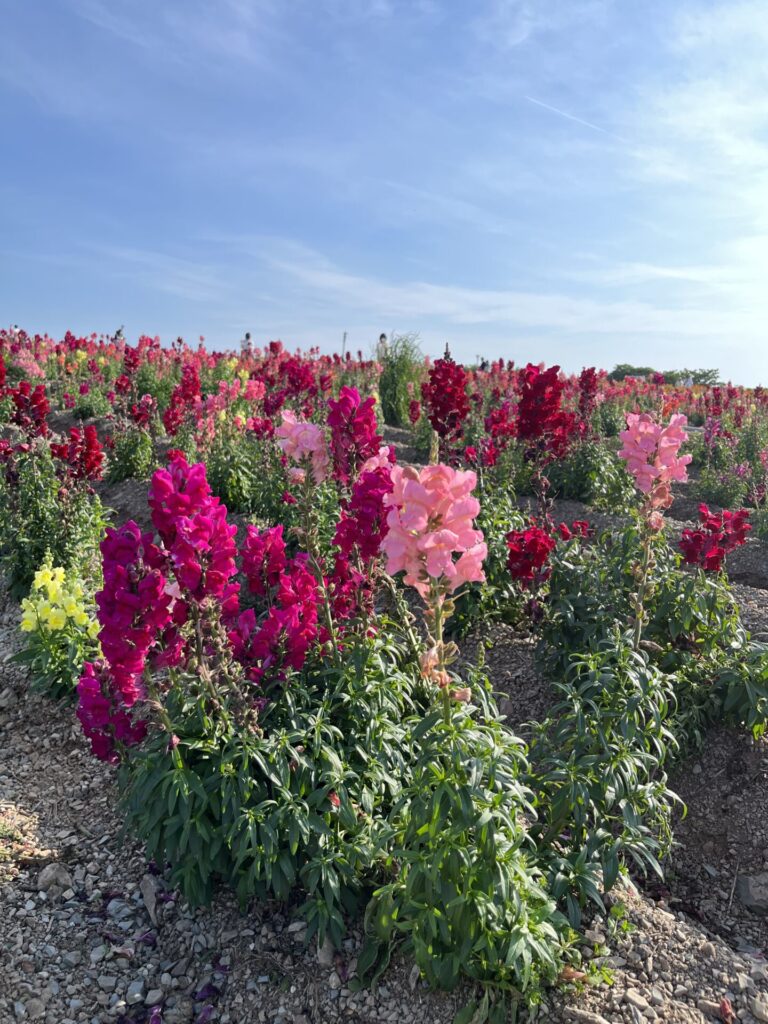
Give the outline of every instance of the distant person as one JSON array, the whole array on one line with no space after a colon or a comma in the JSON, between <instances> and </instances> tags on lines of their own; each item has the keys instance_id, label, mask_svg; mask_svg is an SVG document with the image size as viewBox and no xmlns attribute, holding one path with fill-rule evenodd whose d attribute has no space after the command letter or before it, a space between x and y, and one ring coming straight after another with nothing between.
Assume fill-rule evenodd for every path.
<instances>
[{"instance_id":1,"label":"distant person","mask_svg":"<svg viewBox=\"0 0 768 1024\"><path fill-rule=\"evenodd\" d=\"M387 336L385 333L380 333L376 351L377 361L383 361L389 353L389 346Z\"/></svg>"},{"instance_id":2,"label":"distant person","mask_svg":"<svg viewBox=\"0 0 768 1024\"><path fill-rule=\"evenodd\" d=\"M253 354L253 345L250 332L246 332L244 337L241 342L241 354L249 356Z\"/></svg>"}]
</instances>

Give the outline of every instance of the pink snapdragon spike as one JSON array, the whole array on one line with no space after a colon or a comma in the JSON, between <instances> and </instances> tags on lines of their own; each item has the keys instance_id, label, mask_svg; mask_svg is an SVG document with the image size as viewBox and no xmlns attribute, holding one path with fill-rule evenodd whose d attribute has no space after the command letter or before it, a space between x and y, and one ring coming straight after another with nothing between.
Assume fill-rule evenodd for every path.
<instances>
[{"instance_id":1,"label":"pink snapdragon spike","mask_svg":"<svg viewBox=\"0 0 768 1024\"><path fill-rule=\"evenodd\" d=\"M285 456L297 463L310 461L314 483L319 485L327 478L330 461L324 430L319 425L303 420L298 420L293 410L283 410L281 414L282 422L275 432L279 445Z\"/></svg>"},{"instance_id":2,"label":"pink snapdragon spike","mask_svg":"<svg viewBox=\"0 0 768 1024\"><path fill-rule=\"evenodd\" d=\"M104 656L104 662L86 664L78 686L78 717L97 757L111 762L117 758L117 742L128 746L141 740L146 733L146 723L131 716L131 709L145 698L143 675L149 657L171 625L173 597L165 574L166 560L164 553L155 546L149 533L142 534L136 523L130 521L116 530L109 527L101 544L104 584L96 596L100 629L99 638Z\"/></svg>"},{"instance_id":3,"label":"pink snapdragon spike","mask_svg":"<svg viewBox=\"0 0 768 1024\"><path fill-rule=\"evenodd\" d=\"M362 464L377 454L381 440L376 432L375 399L371 396L363 402L357 388L345 386L340 389L339 399L329 399L327 421L331 434L334 475L339 482L346 485L356 478Z\"/></svg>"},{"instance_id":4,"label":"pink snapdragon spike","mask_svg":"<svg viewBox=\"0 0 768 1024\"><path fill-rule=\"evenodd\" d=\"M657 509L666 508L673 502L670 485L673 481L682 482L687 480L687 466L693 457L689 454L679 456L679 448L689 438L684 429L687 422L686 416L679 414L672 415L666 427L657 423L649 413L630 413L626 415L627 429L619 434L624 445L619 452L640 491L648 496L648 507Z\"/></svg>"},{"instance_id":5,"label":"pink snapdragon spike","mask_svg":"<svg viewBox=\"0 0 768 1024\"><path fill-rule=\"evenodd\" d=\"M382 542L388 532L387 511L384 498L393 491L391 465L387 464L362 472L352 488L351 494L337 526L334 542L346 558L355 553L364 561L375 558L379 553ZM371 458L365 465L376 463Z\"/></svg>"},{"instance_id":6,"label":"pink snapdragon spike","mask_svg":"<svg viewBox=\"0 0 768 1024\"><path fill-rule=\"evenodd\" d=\"M77 689L79 702L77 712L84 734L90 741L92 753L100 760L114 764L118 761L117 742L129 747L138 743L146 736L147 724L144 720L134 721L125 707L121 705L114 692L113 681L109 671L101 662L85 663Z\"/></svg>"},{"instance_id":7,"label":"pink snapdragon spike","mask_svg":"<svg viewBox=\"0 0 768 1024\"><path fill-rule=\"evenodd\" d=\"M384 496L383 503L389 510L387 517L388 532L380 545L387 559L387 571L392 574L405 571L405 583L415 588L424 599L428 598L434 584L440 581L446 593L452 593L465 583L485 580L482 565L488 551L481 532L474 527L473 521L480 511L479 501L470 494L476 484L476 473L440 464L424 467L420 472L413 468L392 467L391 476L393 491Z\"/></svg>"},{"instance_id":8,"label":"pink snapdragon spike","mask_svg":"<svg viewBox=\"0 0 768 1024\"><path fill-rule=\"evenodd\" d=\"M236 612L238 584L231 582L237 571L235 538L236 526L227 522L227 509L211 492L203 464L188 465L183 454L174 451L167 469L160 469L153 475L149 496L152 520L166 547L176 580L187 596L198 602L210 597L220 600L225 614Z\"/></svg>"}]
</instances>

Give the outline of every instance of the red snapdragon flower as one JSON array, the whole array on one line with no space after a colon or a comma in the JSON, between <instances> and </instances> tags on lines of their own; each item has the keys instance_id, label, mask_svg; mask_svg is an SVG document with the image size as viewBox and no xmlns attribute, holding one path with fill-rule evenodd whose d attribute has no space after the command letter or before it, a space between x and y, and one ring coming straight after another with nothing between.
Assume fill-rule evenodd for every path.
<instances>
[{"instance_id":1,"label":"red snapdragon flower","mask_svg":"<svg viewBox=\"0 0 768 1024\"><path fill-rule=\"evenodd\" d=\"M508 567L511 574L526 589L546 581L551 571L547 564L550 555L556 545L556 540L533 522L527 529L510 532L505 539L509 553L508 558Z\"/></svg>"},{"instance_id":2,"label":"red snapdragon flower","mask_svg":"<svg viewBox=\"0 0 768 1024\"><path fill-rule=\"evenodd\" d=\"M470 406L467 394L468 377L464 368L449 358L437 359L429 371L428 380L421 385L422 400L429 420L433 428L444 441L456 441L462 436L463 424L470 412Z\"/></svg>"},{"instance_id":3,"label":"red snapdragon flower","mask_svg":"<svg viewBox=\"0 0 768 1024\"><path fill-rule=\"evenodd\" d=\"M11 413L11 421L21 427L28 435L44 437L48 434L47 416L50 410L50 404L47 397L46 389L43 384L36 385L33 390L28 380L21 380L17 387L8 388L13 404L13 409Z\"/></svg>"},{"instance_id":4,"label":"red snapdragon flower","mask_svg":"<svg viewBox=\"0 0 768 1024\"><path fill-rule=\"evenodd\" d=\"M52 443L50 447L52 455L67 464L68 471L74 479L83 480L99 480L103 474L104 452L99 440L95 426L87 425L82 432L76 428L70 429L70 439L68 443Z\"/></svg>"},{"instance_id":5,"label":"red snapdragon flower","mask_svg":"<svg viewBox=\"0 0 768 1024\"><path fill-rule=\"evenodd\" d=\"M543 454L548 457L560 458L566 451L576 424L575 416L561 409L564 385L559 375L560 366L553 366L545 370L530 363L519 374L521 391L517 409L517 436L522 440L530 443L532 453Z\"/></svg>"},{"instance_id":6,"label":"red snapdragon flower","mask_svg":"<svg viewBox=\"0 0 768 1024\"><path fill-rule=\"evenodd\" d=\"M192 410L195 404L201 397L201 386L198 368L194 363L190 362L184 365L180 382L173 390L168 406L163 415L163 423L168 433L172 436L177 432L188 412Z\"/></svg>"},{"instance_id":7,"label":"red snapdragon flower","mask_svg":"<svg viewBox=\"0 0 768 1024\"><path fill-rule=\"evenodd\" d=\"M752 528L748 521L749 511L743 508L734 512L726 510L719 514L711 512L706 504L702 503L699 507L701 526L697 529L684 529L679 545L685 563L699 566L706 571L721 571L727 555L737 547L744 544Z\"/></svg>"}]
</instances>

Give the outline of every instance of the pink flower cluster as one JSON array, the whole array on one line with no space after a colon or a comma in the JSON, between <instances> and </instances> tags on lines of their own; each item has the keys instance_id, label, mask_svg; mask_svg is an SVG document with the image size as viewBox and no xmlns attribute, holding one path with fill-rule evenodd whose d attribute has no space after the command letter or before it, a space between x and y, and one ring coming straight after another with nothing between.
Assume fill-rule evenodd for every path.
<instances>
[{"instance_id":1,"label":"pink flower cluster","mask_svg":"<svg viewBox=\"0 0 768 1024\"><path fill-rule=\"evenodd\" d=\"M104 585L96 597L100 626L99 638L105 663L86 664L78 686L79 705L78 716L95 755L108 761L116 758L115 740L127 744L142 739L145 726L138 722L134 725L129 712L145 695L142 677L150 650L171 619L171 597L167 590L164 572L165 556L152 542L151 534L142 534L136 523L131 520L118 529L108 528L102 546Z\"/></svg>"},{"instance_id":2,"label":"pink flower cluster","mask_svg":"<svg viewBox=\"0 0 768 1024\"><path fill-rule=\"evenodd\" d=\"M292 410L283 410L281 414L282 423L275 432L278 439L278 443L285 456L304 468L303 464L309 465L315 485L319 485L327 478L330 459L323 429L319 425L298 419Z\"/></svg>"},{"instance_id":3,"label":"pink flower cluster","mask_svg":"<svg viewBox=\"0 0 768 1024\"><path fill-rule=\"evenodd\" d=\"M249 524L246 528L246 535L240 550L242 571L247 581L250 592L256 596L264 597L278 584L281 574L287 566L286 550L282 525L260 531L254 526Z\"/></svg>"},{"instance_id":4,"label":"pink flower cluster","mask_svg":"<svg viewBox=\"0 0 768 1024\"><path fill-rule=\"evenodd\" d=\"M267 608L266 617L259 623L256 608L249 608L239 614L228 633L234 655L243 665L249 678L255 682L261 682L267 672L278 675L286 668L301 669L310 648L318 636L318 581L307 566L306 556L300 555L288 561L281 526L260 532L249 525L242 549L242 565L252 594L263 600Z\"/></svg>"},{"instance_id":5,"label":"pink flower cluster","mask_svg":"<svg viewBox=\"0 0 768 1024\"><path fill-rule=\"evenodd\" d=\"M343 386L337 400L329 399L327 421L331 435L331 448L335 478L345 486L356 478L363 463L377 453L382 439L376 434L377 426L374 397L369 397L363 402L356 388Z\"/></svg>"},{"instance_id":6,"label":"pink flower cluster","mask_svg":"<svg viewBox=\"0 0 768 1024\"><path fill-rule=\"evenodd\" d=\"M670 485L673 481L684 482L687 478L687 466L693 458L690 454L679 456L679 449L688 437L684 429L687 419L685 415L674 413L666 427L658 424L649 413L630 413L626 415L627 429L619 434L624 445L618 454L626 461L628 471L634 476L636 485L641 492L648 495L648 506L654 509L668 508L672 501Z\"/></svg>"},{"instance_id":7,"label":"pink flower cluster","mask_svg":"<svg viewBox=\"0 0 768 1024\"><path fill-rule=\"evenodd\" d=\"M235 542L236 526L228 523L226 507L211 492L203 463L189 466L181 453L174 452L166 469L160 469L153 476L148 496L153 522L165 545L176 580L187 598L199 603L209 597L219 600L225 612L236 609L238 584L231 582L237 571Z\"/></svg>"},{"instance_id":8,"label":"pink flower cluster","mask_svg":"<svg viewBox=\"0 0 768 1024\"><path fill-rule=\"evenodd\" d=\"M356 552L362 560L370 560L377 556L388 531L386 497L393 489L391 466L385 465L362 473L353 486L351 495L337 526L334 542L347 558Z\"/></svg>"},{"instance_id":9,"label":"pink flower cluster","mask_svg":"<svg viewBox=\"0 0 768 1024\"><path fill-rule=\"evenodd\" d=\"M380 545L387 558L387 571L393 574L405 570L405 583L414 587L424 599L428 597L434 583L441 581L445 591L451 593L464 583L484 581L482 565L488 551L481 532L474 527L473 521L480 511L479 501L470 494L476 484L476 473L439 464L425 467L421 470L396 466L391 471L393 490L384 496L384 505L389 508L387 519L388 532Z\"/></svg>"}]
</instances>

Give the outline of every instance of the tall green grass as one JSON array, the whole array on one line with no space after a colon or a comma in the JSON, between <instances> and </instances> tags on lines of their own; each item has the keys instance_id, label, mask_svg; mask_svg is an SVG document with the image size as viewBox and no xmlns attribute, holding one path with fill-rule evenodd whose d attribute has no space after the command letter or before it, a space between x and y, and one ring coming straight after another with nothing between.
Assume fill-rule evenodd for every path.
<instances>
[{"instance_id":1,"label":"tall green grass","mask_svg":"<svg viewBox=\"0 0 768 1024\"><path fill-rule=\"evenodd\" d=\"M409 406L412 399L420 399L420 385L425 373L424 360L416 334L392 335L387 352L379 358L383 368L379 383L379 393L384 420L387 424L398 427L407 427L409 423Z\"/></svg>"}]
</instances>

